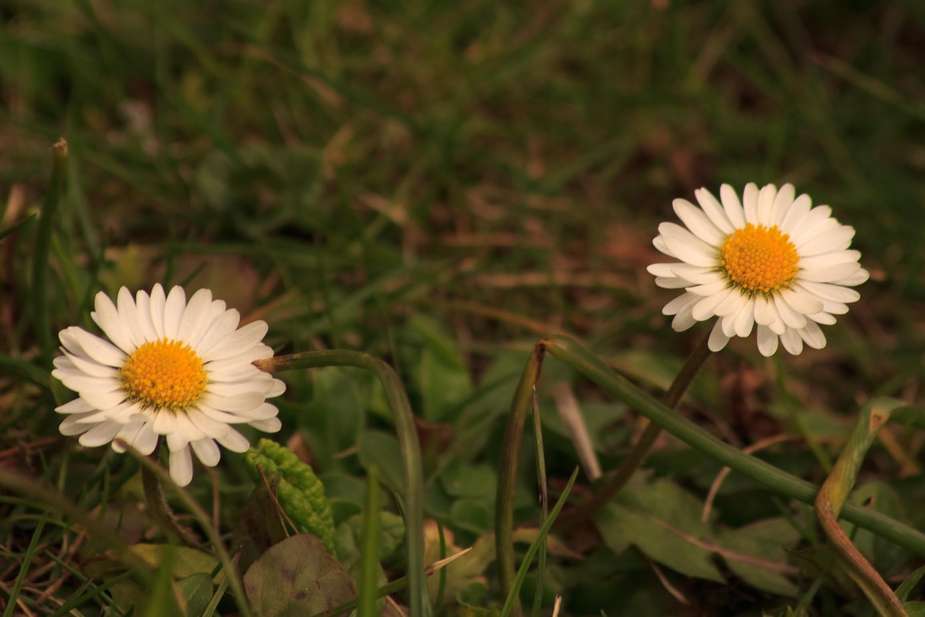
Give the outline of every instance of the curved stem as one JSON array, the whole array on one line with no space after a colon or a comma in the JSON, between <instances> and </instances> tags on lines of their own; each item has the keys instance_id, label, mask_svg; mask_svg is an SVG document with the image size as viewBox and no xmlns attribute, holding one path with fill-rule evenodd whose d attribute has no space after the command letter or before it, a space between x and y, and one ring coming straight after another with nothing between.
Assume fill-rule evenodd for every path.
<instances>
[{"instance_id":1,"label":"curved stem","mask_svg":"<svg viewBox=\"0 0 925 617\"><path fill-rule=\"evenodd\" d=\"M240 612L243 617L251 617L252 615L237 569L226 548L217 529L211 525L210 517L192 496L184 489L176 485L171 479L168 472L151 459L143 454L121 439L117 439L127 452L139 462L143 470L151 474L157 482L171 486L186 508L191 512L207 535L221 563L236 603Z\"/></svg>"},{"instance_id":2,"label":"curved stem","mask_svg":"<svg viewBox=\"0 0 925 617\"><path fill-rule=\"evenodd\" d=\"M907 613L900 600L872 565L854 545L838 523L837 519L847 497L854 485L857 473L869 448L881 427L888 421L891 407L873 404L864 409L853 433L815 499L815 510L825 533L851 578L861 589L882 617L907 617Z\"/></svg>"},{"instance_id":3,"label":"curved stem","mask_svg":"<svg viewBox=\"0 0 925 617\"><path fill-rule=\"evenodd\" d=\"M653 422L649 422L640 438L634 445L631 451L614 473L600 483L595 493L568 516L561 519L561 526L572 529L590 519L604 506L612 500L629 481L640 466L662 432L662 427ZM711 353L707 345L709 329L698 342L666 392L663 399L666 406L673 409L677 407L693 380Z\"/></svg>"},{"instance_id":4,"label":"curved stem","mask_svg":"<svg viewBox=\"0 0 925 617\"><path fill-rule=\"evenodd\" d=\"M774 493L812 504L818 491L816 486L736 449L689 420L681 416L613 370L608 365L572 337L557 336L542 342L548 353L571 366L612 395L622 400L691 447L762 484ZM846 504L841 513L842 517L925 558L925 534L905 524L870 509Z\"/></svg>"},{"instance_id":5,"label":"curved stem","mask_svg":"<svg viewBox=\"0 0 925 617\"><path fill-rule=\"evenodd\" d=\"M514 497L518 463L525 421L531 407L536 384L540 376L545 350L543 342L536 345L523 372L513 400L505 432L500 465L496 499L495 538L501 596L508 598L515 579L513 533L513 517ZM519 599L514 597L512 609L514 615L521 615Z\"/></svg>"},{"instance_id":6,"label":"curved stem","mask_svg":"<svg viewBox=\"0 0 925 617\"><path fill-rule=\"evenodd\" d=\"M405 516L408 533L409 603L411 617L429 617L431 613L427 592L423 560L425 547L423 525L423 476L419 442L410 404L400 379L390 365L366 353L348 350L325 350L296 353L255 362L258 367L268 372L301 369L342 366L361 368L373 372L381 382L394 419L403 461L404 475L407 490Z\"/></svg>"},{"instance_id":7,"label":"curved stem","mask_svg":"<svg viewBox=\"0 0 925 617\"><path fill-rule=\"evenodd\" d=\"M167 502L158 478L148 467L142 467L142 480L146 504L152 514L164 529L176 535L186 544L192 547L198 547L198 541L191 530L181 525L174 515Z\"/></svg>"}]
</instances>

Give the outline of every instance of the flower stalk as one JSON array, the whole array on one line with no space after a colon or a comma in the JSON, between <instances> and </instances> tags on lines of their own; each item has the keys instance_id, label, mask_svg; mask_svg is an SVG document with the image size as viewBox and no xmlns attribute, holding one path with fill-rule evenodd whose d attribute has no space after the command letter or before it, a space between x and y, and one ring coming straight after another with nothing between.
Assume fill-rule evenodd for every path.
<instances>
[{"instance_id":1,"label":"flower stalk","mask_svg":"<svg viewBox=\"0 0 925 617\"><path fill-rule=\"evenodd\" d=\"M405 390L396 372L385 362L368 354L350 350L325 350L295 353L254 362L257 367L268 372L340 366L360 368L373 372L382 384L393 418L401 452L406 490L404 509L407 531L407 553L409 585L409 604L411 617L428 617L432 614L427 593L423 558L425 549L423 523L423 475L419 442L412 412Z\"/></svg>"},{"instance_id":2,"label":"flower stalk","mask_svg":"<svg viewBox=\"0 0 925 617\"><path fill-rule=\"evenodd\" d=\"M908 613L897 596L872 565L854 545L837 520L847 498L854 486L858 471L877 434L889 419L892 410L901 405L899 401L877 400L864 408L854 430L831 472L823 484L815 500L815 510L824 531L849 576L860 588L881 617L907 617Z\"/></svg>"}]
</instances>

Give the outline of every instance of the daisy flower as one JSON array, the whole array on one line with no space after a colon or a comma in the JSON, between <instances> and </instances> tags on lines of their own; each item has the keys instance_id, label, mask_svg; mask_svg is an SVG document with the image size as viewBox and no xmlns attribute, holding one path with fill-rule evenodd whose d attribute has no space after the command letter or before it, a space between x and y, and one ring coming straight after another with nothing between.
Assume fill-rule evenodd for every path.
<instances>
[{"instance_id":1,"label":"daisy flower","mask_svg":"<svg viewBox=\"0 0 925 617\"><path fill-rule=\"evenodd\" d=\"M648 270L659 287L684 290L663 308L664 315L674 315L672 326L675 331L685 331L697 322L717 318L707 342L711 351L721 350L733 336L748 337L755 328L758 348L764 356L773 356L780 343L791 354L801 354L804 344L819 350L827 343L820 325L832 325L861 295L851 287L865 283L870 274L859 265L860 252L849 249L855 229L837 222L827 204L814 207L808 194L797 196L791 183L778 188L771 183L759 189L753 182L745 187L741 201L733 188L725 184L720 189L721 203L705 187L694 192L700 208L683 199L674 199L673 208L684 225L663 222L653 243L659 251L678 261L649 265Z\"/></svg>"},{"instance_id":2,"label":"daisy flower","mask_svg":"<svg viewBox=\"0 0 925 617\"><path fill-rule=\"evenodd\" d=\"M79 443L90 448L112 442L115 452L125 451L114 439L119 438L146 455L152 453L163 435L167 440L171 478L182 487L192 480L193 468L191 450L204 465L215 466L221 457L217 443L234 452L246 452L250 442L231 425L248 424L264 432L276 432L281 428L277 408L264 400L284 393L285 385L251 363L273 356L273 350L261 342L269 327L264 321L256 321L239 328L240 313L234 309L227 309L224 301L214 299L210 290L200 289L187 301L183 288L174 286L167 295L158 283L150 292L140 291L134 296L124 287L119 290L115 305L105 293L97 293L92 318L105 335L105 339L77 327L67 327L59 333L62 355L55 358L52 375L80 396L55 410L67 416L59 427L62 435L80 435Z\"/></svg>"}]
</instances>

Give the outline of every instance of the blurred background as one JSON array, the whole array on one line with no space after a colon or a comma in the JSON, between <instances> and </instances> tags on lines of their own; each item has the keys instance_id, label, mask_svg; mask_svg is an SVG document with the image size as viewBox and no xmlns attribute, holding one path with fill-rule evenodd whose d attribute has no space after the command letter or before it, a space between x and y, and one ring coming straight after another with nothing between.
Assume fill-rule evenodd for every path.
<instances>
[{"instance_id":1,"label":"blurred background","mask_svg":"<svg viewBox=\"0 0 925 617\"><path fill-rule=\"evenodd\" d=\"M659 259L651 244L658 221L674 219L670 201L702 187L790 182L858 230L854 242L872 276L852 312L826 331L828 348L764 362L751 341L737 341L709 366L695 394L696 416L739 446L791 429L807 439L778 461L809 480L823 477L813 440L843 434L859 404L876 393L916 399L925 369L925 182L925 4L917 2L717 2L551 0L539 2L343 0L244 2L2 0L0 9L0 228L18 221L38 206L48 185L52 142L64 135L70 144L69 189L56 226L53 316L57 325L82 322L95 288L142 287L160 281L210 287L249 319L268 319L272 344L280 351L336 346L358 348L392 359L409 386L433 469L457 469L435 453L451 442L458 457L493 478L501 419L529 347L544 330L565 329L587 339L619 368L648 385L665 385L696 337L672 333L659 309L672 294L656 288L644 267ZM336 378L325 384L291 381L286 438L301 434L322 472L348 465L337 454L355 444L355 434L306 411L300 397L320 407L350 407ZM28 261L31 244L28 225L1 245L0 333L6 353L30 355ZM429 513L470 540L491 529L491 504L448 489L449 501L432 500ZM916 477L921 438L899 435L900 453L882 467L908 500L925 492ZM652 459L656 471L691 474L690 484L705 489L718 468L698 469L690 453L666 449ZM27 405L3 419L12 441L54 431L54 417L23 420ZM624 454L633 425L594 435L606 468ZM566 474L575 462L566 438L552 441L551 473ZM612 405L591 418L596 430L617 421L624 410ZM727 513L727 523L753 520L759 505ZM730 488L729 500L755 489L743 482Z\"/></svg>"}]
</instances>

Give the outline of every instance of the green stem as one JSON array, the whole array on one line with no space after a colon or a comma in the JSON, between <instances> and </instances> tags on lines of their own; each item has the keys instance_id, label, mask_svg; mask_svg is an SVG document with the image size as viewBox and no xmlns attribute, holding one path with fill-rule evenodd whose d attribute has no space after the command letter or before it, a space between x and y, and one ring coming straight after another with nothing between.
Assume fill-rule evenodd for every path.
<instances>
[{"instance_id":1,"label":"green stem","mask_svg":"<svg viewBox=\"0 0 925 617\"><path fill-rule=\"evenodd\" d=\"M693 448L762 484L775 493L812 505L818 491L817 487L723 442L702 428L678 414L622 376L616 373L599 358L571 337L557 336L540 343L553 356L571 366L614 396L622 400L670 433ZM925 534L896 520L872 510L847 504L841 513L842 517L925 558Z\"/></svg>"},{"instance_id":2,"label":"green stem","mask_svg":"<svg viewBox=\"0 0 925 617\"><path fill-rule=\"evenodd\" d=\"M52 232L56 218L56 211L64 193L68 152L68 144L63 138L53 145L53 164L49 190L43 203L37 230L33 260L32 285L32 297L34 304L34 322L35 333L41 345L44 360L50 363L55 347L51 329L47 293L47 275Z\"/></svg>"},{"instance_id":3,"label":"green stem","mask_svg":"<svg viewBox=\"0 0 925 617\"><path fill-rule=\"evenodd\" d=\"M145 500L149 511L168 534L172 533L178 537L187 545L193 547L198 547L198 542L192 531L182 526L172 512L166 500L162 487L158 478L153 472L144 466L141 471Z\"/></svg>"},{"instance_id":4,"label":"green stem","mask_svg":"<svg viewBox=\"0 0 925 617\"><path fill-rule=\"evenodd\" d=\"M538 343L535 347L520 379L512 404L506 428L502 450L496 500L495 535L497 557L499 572L500 591L503 597L509 597L515 577L513 531L513 512L515 488L520 449L525 421L533 399L535 387L541 372L545 348L543 343ZM520 615L521 611L518 598L514 598L513 615Z\"/></svg>"},{"instance_id":5,"label":"green stem","mask_svg":"<svg viewBox=\"0 0 925 617\"><path fill-rule=\"evenodd\" d=\"M819 492L815 502L815 509L823 529L850 576L865 594L882 617L907 617L907 613L900 600L871 564L854 545L837 521L848 495L854 486L858 471L868 450L880 429L889 419L892 408L897 407L897 402L882 404L874 402L864 409L849 440Z\"/></svg>"},{"instance_id":6,"label":"green stem","mask_svg":"<svg viewBox=\"0 0 925 617\"><path fill-rule=\"evenodd\" d=\"M327 350L297 353L273 358L255 363L259 368L271 372L290 370L339 366L349 366L369 370L378 377L382 385L393 416L402 456L407 494L405 516L408 533L407 540L409 578L409 600L411 617L430 617L431 610L427 593L423 559L425 546L423 523L423 478L420 448L413 414L404 388L396 372L386 362L365 353L348 350Z\"/></svg>"},{"instance_id":7,"label":"green stem","mask_svg":"<svg viewBox=\"0 0 925 617\"><path fill-rule=\"evenodd\" d=\"M379 567L379 531L381 501L378 470L374 464L369 470L368 474L362 543L362 562L360 576L358 583L358 617L375 617L377 609L377 587Z\"/></svg>"},{"instance_id":8,"label":"green stem","mask_svg":"<svg viewBox=\"0 0 925 617\"><path fill-rule=\"evenodd\" d=\"M124 441L118 440L128 453L132 456L142 465L142 469L152 474L158 483L172 487L183 504L192 514L207 535L221 563L239 611L243 617L251 617L252 615L237 569L225 547L218 530L212 526L210 517L192 496L184 489L176 485L170 477L168 472L148 457L142 454Z\"/></svg>"},{"instance_id":9,"label":"green stem","mask_svg":"<svg viewBox=\"0 0 925 617\"><path fill-rule=\"evenodd\" d=\"M595 492L588 500L573 511L569 517L562 517L561 526L572 529L592 518L603 507L612 500L629 481L640 466L662 432L662 427L654 422L650 422L633 448L615 472L601 483ZM699 341L664 395L664 404L671 409L676 408L701 368L711 353L707 345L709 330Z\"/></svg>"}]
</instances>

